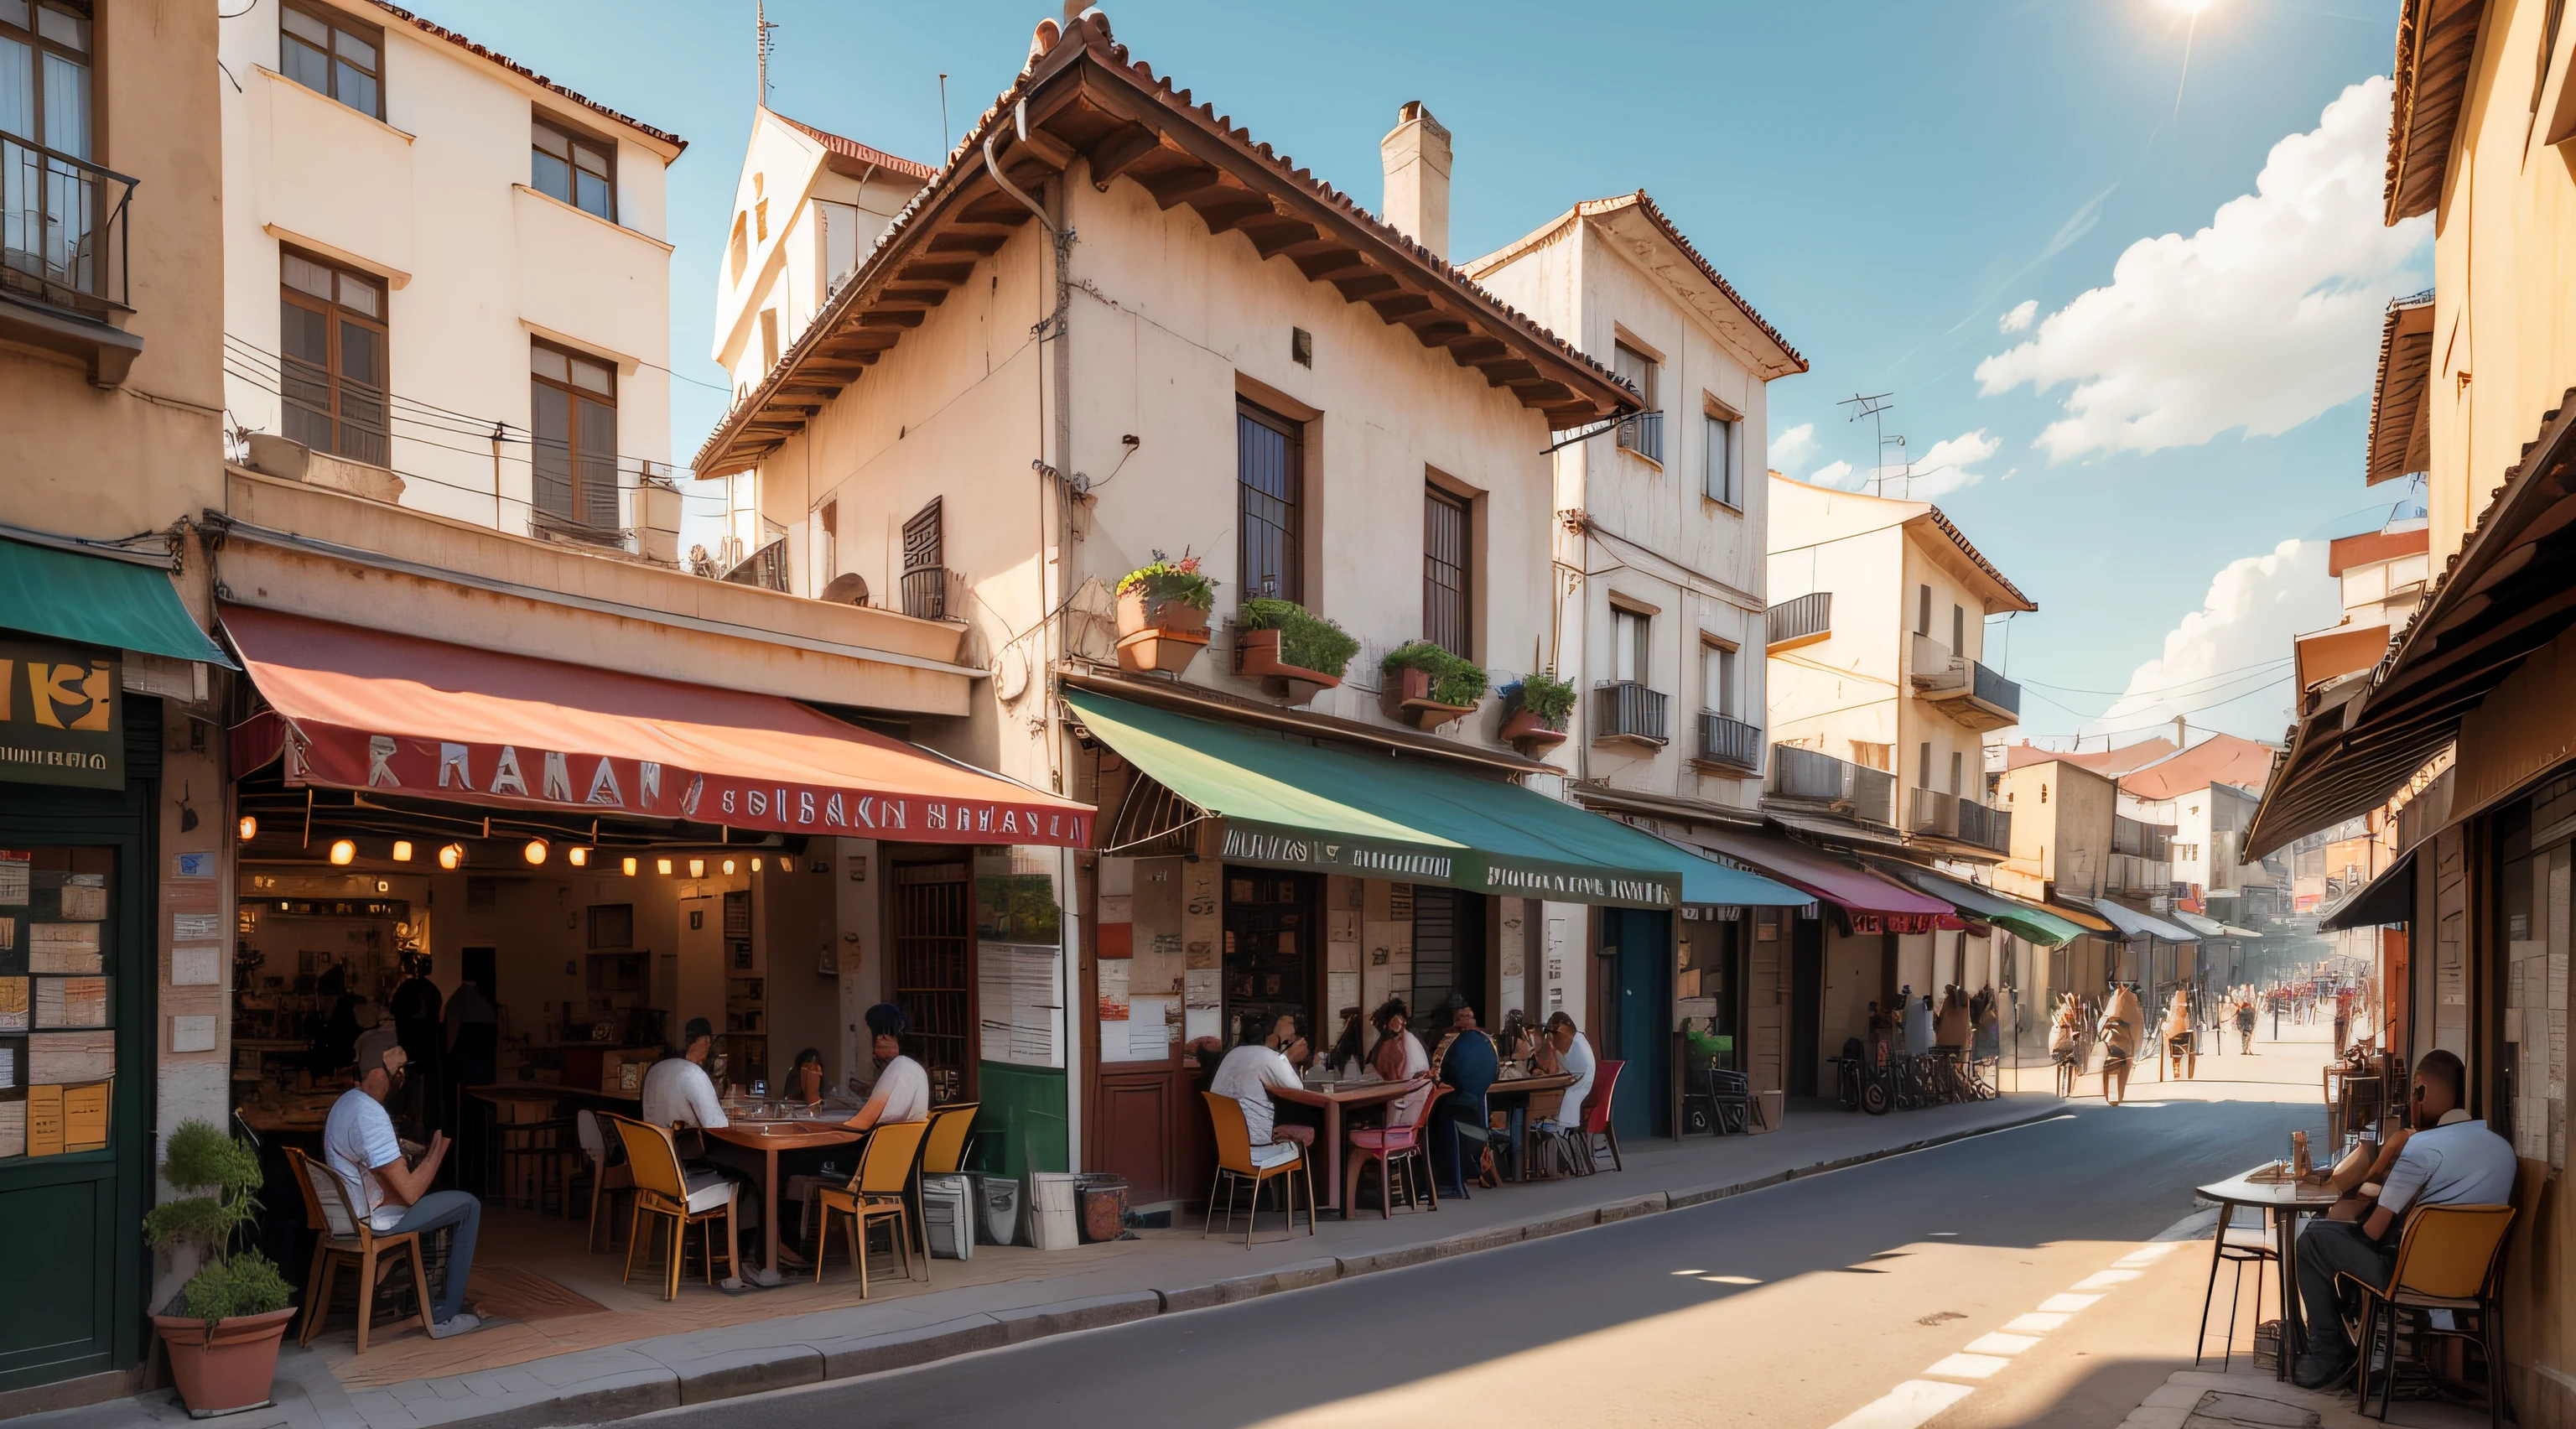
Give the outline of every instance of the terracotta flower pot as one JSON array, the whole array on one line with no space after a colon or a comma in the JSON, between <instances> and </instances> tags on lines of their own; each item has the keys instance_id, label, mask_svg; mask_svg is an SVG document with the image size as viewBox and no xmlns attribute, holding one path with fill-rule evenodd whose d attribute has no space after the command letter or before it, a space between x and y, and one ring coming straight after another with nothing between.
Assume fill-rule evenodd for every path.
<instances>
[{"instance_id":1,"label":"terracotta flower pot","mask_svg":"<svg viewBox=\"0 0 2576 1429\"><path fill-rule=\"evenodd\" d=\"M1433 682L1430 673L1417 669L1403 668L1391 672L1382 685L1382 701L1388 718L1419 729L1431 730L1451 723L1473 712L1476 706L1444 703L1432 698Z\"/></svg>"},{"instance_id":2,"label":"terracotta flower pot","mask_svg":"<svg viewBox=\"0 0 2576 1429\"><path fill-rule=\"evenodd\" d=\"M1555 728L1527 709L1516 709L1503 725L1497 737L1512 744L1526 756L1535 757L1563 743L1567 737L1566 731Z\"/></svg>"},{"instance_id":3,"label":"terracotta flower pot","mask_svg":"<svg viewBox=\"0 0 2576 1429\"><path fill-rule=\"evenodd\" d=\"M1204 644L1208 621L1208 612L1186 602L1173 599L1155 599L1137 591L1121 592L1117 597L1118 627L1121 638L1152 630L1182 634L1197 633Z\"/></svg>"},{"instance_id":4,"label":"terracotta flower pot","mask_svg":"<svg viewBox=\"0 0 2576 1429\"><path fill-rule=\"evenodd\" d=\"M1342 680L1339 676L1286 663L1280 656L1281 631L1275 629L1253 630L1238 629L1235 634L1234 653L1235 673L1245 676L1288 681L1293 686L1304 685L1310 698L1313 691L1338 687Z\"/></svg>"},{"instance_id":5,"label":"terracotta flower pot","mask_svg":"<svg viewBox=\"0 0 2576 1429\"><path fill-rule=\"evenodd\" d=\"M1116 645L1122 671L1133 674L1155 671L1177 675L1186 669L1210 639L1204 630L1193 632L1155 629L1149 626L1131 634L1122 635Z\"/></svg>"},{"instance_id":6,"label":"terracotta flower pot","mask_svg":"<svg viewBox=\"0 0 2576 1429\"><path fill-rule=\"evenodd\" d=\"M296 1311L293 1307L257 1315L232 1317L217 1321L210 1332L204 1320L182 1316L154 1316L154 1322L168 1353L172 1376L185 1405L197 1417L259 1407L268 1403L282 1338Z\"/></svg>"}]
</instances>

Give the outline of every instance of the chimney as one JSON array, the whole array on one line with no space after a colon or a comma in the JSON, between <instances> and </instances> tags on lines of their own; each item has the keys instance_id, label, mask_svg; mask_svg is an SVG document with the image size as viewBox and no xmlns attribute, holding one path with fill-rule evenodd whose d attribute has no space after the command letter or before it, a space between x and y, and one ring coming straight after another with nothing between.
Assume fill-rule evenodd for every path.
<instances>
[{"instance_id":1,"label":"chimney","mask_svg":"<svg viewBox=\"0 0 2576 1429\"><path fill-rule=\"evenodd\" d=\"M1397 126L1380 142L1385 184L1381 215L1387 223L1409 236L1445 262L1448 254L1450 173L1452 162L1451 135L1418 100L1403 104Z\"/></svg>"}]
</instances>

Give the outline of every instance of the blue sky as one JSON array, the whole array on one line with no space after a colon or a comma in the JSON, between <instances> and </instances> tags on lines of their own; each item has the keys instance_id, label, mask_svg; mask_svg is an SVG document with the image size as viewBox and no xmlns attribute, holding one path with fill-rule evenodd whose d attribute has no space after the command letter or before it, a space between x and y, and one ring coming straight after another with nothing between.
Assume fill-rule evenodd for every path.
<instances>
[{"instance_id":1,"label":"blue sky","mask_svg":"<svg viewBox=\"0 0 2576 1429\"><path fill-rule=\"evenodd\" d=\"M1790 470L1865 480L1871 428L1845 421L1837 398L1893 391L1887 427L1916 457L1974 455L1921 483L2041 609L1991 636L1988 660L2024 683L2026 734L2136 729L2180 711L2194 723L2275 739L2288 716L2288 681L2269 678L2290 630L2332 623L2334 604L2315 550L2279 546L2376 527L2397 492L2362 488L2359 469L2378 304L2429 270L2413 234L2375 231L2378 172L2368 95L2276 172L2286 182L2340 163L2346 203L2292 197L2247 209L2225 244L2186 241L2255 183L2276 143L2318 129L2329 103L2389 67L2398 0L2211 0L2195 22L2171 0L1925 0L1578 7L1491 3L1237 5L1119 0L1107 11L1132 51L1367 204L1378 198L1377 143L1403 100L1422 98L1456 134L1452 244L1461 258L1498 247L1580 200L1645 187L1814 367L1772 386L1772 436L1810 427ZM723 407L722 377L706 359L715 268L754 99L751 0L419 0L422 12L568 85L692 141L672 175L674 368L713 387L676 386L674 454L691 454ZM925 162L943 147L937 74L947 71L950 132L961 132L1016 72L1044 2L773 0L772 104L783 112ZM2101 384L2090 430L2036 446L2085 382ZM2051 316L2108 283L2133 243L2185 234L2120 271L2121 286L2052 326ZM2043 338L1982 383L1981 362ZM1998 330L2026 302L2029 326Z\"/></svg>"}]
</instances>

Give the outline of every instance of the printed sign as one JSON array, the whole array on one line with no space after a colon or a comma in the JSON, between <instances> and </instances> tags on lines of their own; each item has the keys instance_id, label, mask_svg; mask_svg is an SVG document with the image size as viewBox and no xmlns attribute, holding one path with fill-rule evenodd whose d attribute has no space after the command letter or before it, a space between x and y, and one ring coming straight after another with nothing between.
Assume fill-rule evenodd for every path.
<instances>
[{"instance_id":1,"label":"printed sign","mask_svg":"<svg viewBox=\"0 0 2576 1429\"><path fill-rule=\"evenodd\" d=\"M120 790L125 782L119 658L112 652L30 641L0 640L0 781Z\"/></svg>"}]
</instances>

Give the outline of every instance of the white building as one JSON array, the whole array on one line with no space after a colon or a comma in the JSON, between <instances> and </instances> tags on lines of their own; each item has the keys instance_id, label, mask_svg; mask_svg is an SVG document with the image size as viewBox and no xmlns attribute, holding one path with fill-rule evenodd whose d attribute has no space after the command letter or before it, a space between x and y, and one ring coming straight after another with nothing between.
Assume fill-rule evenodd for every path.
<instances>
[{"instance_id":1,"label":"white building","mask_svg":"<svg viewBox=\"0 0 2576 1429\"><path fill-rule=\"evenodd\" d=\"M674 558L679 498L668 486L670 395L665 171L685 143L402 10L368 1L256 0L226 15L221 28L225 289L226 402L252 465L498 530ZM638 510L638 482L649 473L661 482Z\"/></svg>"}]
</instances>

